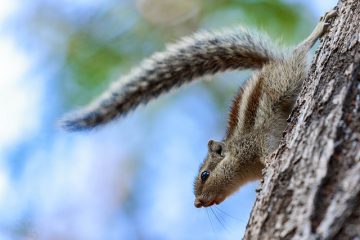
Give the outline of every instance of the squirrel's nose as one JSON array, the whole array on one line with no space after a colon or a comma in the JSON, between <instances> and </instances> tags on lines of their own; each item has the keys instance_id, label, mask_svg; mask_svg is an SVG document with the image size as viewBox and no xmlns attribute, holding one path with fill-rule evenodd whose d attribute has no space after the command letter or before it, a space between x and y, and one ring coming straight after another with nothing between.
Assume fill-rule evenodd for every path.
<instances>
[{"instance_id":1,"label":"squirrel's nose","mask_svg":"<svg viewBox=\"0 0 360 240\"><path fill-rule=\"evenodd\" d=\"M201 208L203 205L203 201L202 203L201 199L196 198L194 202L195 207L197 208Z\"/></svg>"}]
</instances>

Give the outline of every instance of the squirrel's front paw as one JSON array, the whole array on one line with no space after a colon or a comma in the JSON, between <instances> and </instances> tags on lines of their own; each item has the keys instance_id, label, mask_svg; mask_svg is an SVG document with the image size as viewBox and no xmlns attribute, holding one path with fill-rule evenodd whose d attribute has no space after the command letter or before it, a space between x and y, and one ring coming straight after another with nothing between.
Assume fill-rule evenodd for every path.
<instances>
[{"instance_id":1,"label":"squirrel's front paw","mask_svg":"<svg viewBox=\"0 0 360 240\"><path fill-rule=\"evenodd\" d=\"M327 32L328 29L330 25L330 21L329 23L328 20L336 16L337 16L337 10L336 8L328 12L323 16L320 18L320 22L324 23L323 24L323 32Z\"/></svg>"}]
</instances>

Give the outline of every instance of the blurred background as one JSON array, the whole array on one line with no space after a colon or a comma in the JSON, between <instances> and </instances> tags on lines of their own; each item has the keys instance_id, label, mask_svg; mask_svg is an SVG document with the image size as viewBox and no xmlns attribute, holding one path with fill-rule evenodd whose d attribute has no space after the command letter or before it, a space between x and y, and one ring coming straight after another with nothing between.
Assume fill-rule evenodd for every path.
<instances>
[{"instance_id":1,"label":"blurred background","mask_svg":"<svg viewBox=\"0 0 360 240\"><path fill-rule=\"evenodd\" d=\"M307 36L323 13L336 5L335 0L176 0L33 0L29 1L11 0L2 0L0 7L0 233L0 239L77 239L81 240L120 239L241 239L256 195L257 182L246 185L237 193L218 206L207 209L196 209L193 205L192 184L199 165L205 156L209 139L221 140L225 131L227 113L233 96L241 83L249 77L249 72L237 72L227 73L206 81L200 81L172 92L130 114L125 118L91 132L67 133L57 127L56 122L65 112L75 109L87 103L105 89L108 84L126 73L142 59L163 48L167 42L172 42L199 29L215 29L240 25L259 28L285 45L295 44Z\"/></svg>"}]
</instances>

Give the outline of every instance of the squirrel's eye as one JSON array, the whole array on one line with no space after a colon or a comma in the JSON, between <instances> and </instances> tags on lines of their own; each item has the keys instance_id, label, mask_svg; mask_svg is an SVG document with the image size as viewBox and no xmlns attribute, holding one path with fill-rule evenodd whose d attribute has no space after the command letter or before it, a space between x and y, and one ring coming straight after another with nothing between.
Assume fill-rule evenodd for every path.
<instances>
[{"instance_id":1,"label":"squirrel's eye","mask_svg":"<svg viewBox=\"0 0 360 240\"><path fill-rule=\"evenodd\" d=\"M203 171L201 174L201 179L203 183L204 183L209 176L211 174L207 171Z\"/></svg>"}]
</instances>

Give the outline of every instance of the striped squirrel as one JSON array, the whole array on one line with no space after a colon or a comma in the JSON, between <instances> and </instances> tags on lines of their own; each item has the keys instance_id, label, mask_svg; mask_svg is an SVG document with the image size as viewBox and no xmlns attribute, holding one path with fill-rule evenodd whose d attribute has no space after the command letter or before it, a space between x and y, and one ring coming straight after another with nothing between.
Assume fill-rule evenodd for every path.
<instances>
[{"instance_id":1,"label":"striped squirrel","mask_svg":"<svg viewBox=\"0 0 360 240\"><path fill-rule=\"evenodd\" d=\"M164 52L159 52L144 61L136 68L113 84L110 88L92 103L82 110L67 116L61 121L62 127L70 131L84 130L93 128L125 115L130 111L165 92L205 75L232 70L250 69L257 70L245 86L240 88L234 99L229 115L227 133L221 142L210 140L208 144L208 154L201 166L194 183L195 207L206 207L220 203L246 182L261 178L261 172L265 165L264 158L278 147L282 133L287 124L287 119L294 105L307 71L306 57L307 53L317 40L325 32L329 25L327 20L336 15L336 11L332 10L323 17L308 38L298 45L292 52L280 51L265 35L240 28L219 32L199 32L190 37L186 37L174 44L168 46Z\"/></svg>"}]
</instances>

